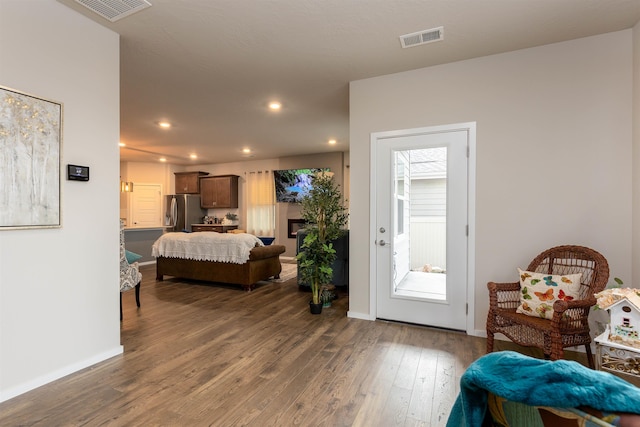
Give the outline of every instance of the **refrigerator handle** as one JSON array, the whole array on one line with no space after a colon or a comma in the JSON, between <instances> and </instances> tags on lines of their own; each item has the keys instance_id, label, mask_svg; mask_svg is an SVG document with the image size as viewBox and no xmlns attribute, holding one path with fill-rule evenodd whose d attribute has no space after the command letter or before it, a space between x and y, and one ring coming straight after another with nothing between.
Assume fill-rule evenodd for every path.
<instances>
[{"instance_id":1,"label":"refrigerator handle","mask_svg":"<svg viewBox=\"0 0 640 427\"><path fill-rule=\"evenodd\" d=\"M177 218L178 214L177 209L177 201L175 197L171 198L170 216L171 214L170 223L171 221L170 226L175 227L177 223Z\"/></svg>"}]
</instances>

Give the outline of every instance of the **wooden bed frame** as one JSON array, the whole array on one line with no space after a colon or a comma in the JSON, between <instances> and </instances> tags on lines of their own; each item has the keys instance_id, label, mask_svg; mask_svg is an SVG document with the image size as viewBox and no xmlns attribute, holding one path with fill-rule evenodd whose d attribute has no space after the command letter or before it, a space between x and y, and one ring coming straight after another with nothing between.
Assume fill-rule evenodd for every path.
<instances>
[{"instance_id":1,"label":"wooden bed frame","mask_svg":"<svg viewBox=\"0 0 640 427\"><path fill-rule=\"evenodd\" d=\"M284 245L257 246L251 250L249 260L243 264L174 258L160 256L156 258L156 266L157 272L156 279L162 281L164 275L188 279L235 284L242 285L246 291L251 291L255 286L256 282L274 277L278 279L282 268L279 257L286 249Z\"/></svg>"}]
</instances>

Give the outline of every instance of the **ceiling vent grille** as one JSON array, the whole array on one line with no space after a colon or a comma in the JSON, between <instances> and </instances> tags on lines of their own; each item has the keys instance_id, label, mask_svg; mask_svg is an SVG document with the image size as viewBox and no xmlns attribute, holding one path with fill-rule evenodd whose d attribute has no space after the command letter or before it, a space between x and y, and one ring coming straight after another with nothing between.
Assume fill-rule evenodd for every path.
<instances>
[{"instance_id":1,"label":"ceiling vent grille","mask_svg":"<svg viewBox=\"0 0 640 427\"><path fill-rule=\"evenodd\" d=\"M145 0L75 0L75 1L108 20L112 22L115 22L125 17L151 6L151 3Z\"/></svg>"},{"instance_id":2,"label":"ceiling vent grille","mask_svg":"<svg viewBox=\"0 0 640 427\"><path fill-rule=\"evenodd\" d=\"M412 47L429 43L443 40L444 36L444 31L442 26L437 28L426 30L400 36L401 45L403 49L404 48Z\"/></svg>"}]
</instances>

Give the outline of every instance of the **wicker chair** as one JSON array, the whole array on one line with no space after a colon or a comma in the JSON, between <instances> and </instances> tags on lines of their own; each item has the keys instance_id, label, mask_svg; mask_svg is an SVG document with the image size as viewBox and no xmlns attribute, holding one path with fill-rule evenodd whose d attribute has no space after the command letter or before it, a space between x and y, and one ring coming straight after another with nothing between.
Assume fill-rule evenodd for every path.
<instances>
[{"instance_id":1,"label":"wicker chair","mask_svg":"<svg viewBox=\"0 0 640 427\"><path fill-rule=\"evenodd\" d=\"M588 322L589 309L597 303L593 294L605 289L609 275L609 269L607 261L601 254L592 249L580 246L565 245L551 248L541 253L529 264L527 271L558 275L582 273L580 298L572 301L555 301L553 305L554 314L552 320L516 313L516 309L520 303L520 283L488 283L490 304L487 321L487 353L493 352L495 333L501 333L519 345L540 348L544 353L545 357L554 360L563 359L564 348L581 345L585 345L589 366L593 369L594 363L590 345L591 339Z\"/></svg>"}]
</instances>

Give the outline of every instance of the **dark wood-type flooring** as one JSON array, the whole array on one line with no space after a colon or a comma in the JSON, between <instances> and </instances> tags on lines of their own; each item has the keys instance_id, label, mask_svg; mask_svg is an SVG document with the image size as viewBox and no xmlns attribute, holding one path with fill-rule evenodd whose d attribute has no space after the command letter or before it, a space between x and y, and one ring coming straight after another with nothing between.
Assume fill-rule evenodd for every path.
<instances>
[{"instance_id":1,"label":"dark wood-type flooring","mask_svg":"<svg viewBox=\"0 0 640 427\"><path fill-rule=\"evenodd\" d=\"M299 291L295 281L259 285L253 292L246 293L240 287L172 279L155 282L155 265L142 266L141 309L136 309L133 291L123 294L122 344L125 350L123 355L115 357L0 404L0 426L295 426L443 426L459 390L459 378L470 363L485 353L485 339L452 332L405 324L347 318L348 296L344 293L319 315L308 314L309 293ZM516 349L513 344L497 341L499 349ZM568 357L577 357L584 364L583 355L574 353Z\"/></svg>"}]
</instances>

